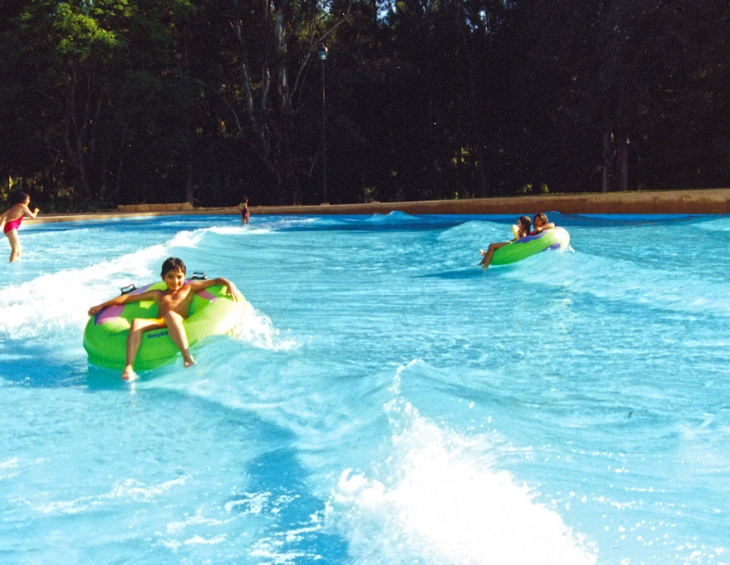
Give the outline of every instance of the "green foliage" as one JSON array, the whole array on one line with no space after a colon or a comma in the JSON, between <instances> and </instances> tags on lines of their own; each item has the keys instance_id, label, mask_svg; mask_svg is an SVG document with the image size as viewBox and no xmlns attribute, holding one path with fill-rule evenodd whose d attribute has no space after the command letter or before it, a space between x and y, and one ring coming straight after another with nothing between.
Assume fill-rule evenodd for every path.
<instances>
[{"instance_id":1,"label":"green foliage","mask_svg":"<svg viewBox=\"0 0 730 565\"><path fill-rule=\"evenodd\" d=\"M628 176L630 188L722 187L730 172L730 144L725 126L730 102L729 4L694 0L633 0L566 2L555 0L441 0L385 2L381 0L277 0L268 4L252 0L66 0L6 0L0 26L0 180L0 199L11 178L43 203L58 210L133 202L168 202L192 198L198 204L223 205L238 202L245 192L255 203L320 203L326 174L329 202L472 197L505 194L600 190L607 169L614 175L619 168L619 150L628 149ZM320 62L315 53L323 41L330 48L327 62Z\"/></svg>"},{"instance_id":2,"label":"green foliage","mask_svg":"<svg viewBox=\"0 0 730 565\"><path fill-rule=\"evenodd\" d=\"M123 0L106 1L101 0L84 2L74 6L69 3L56 3L53 27L58 37L57 51L62 54L82 61L98 50L111 50L121 47L122 43L114 31L104 28L104 20L109 19L127 6L127 2Z\"/></svg>"}]
</instances>

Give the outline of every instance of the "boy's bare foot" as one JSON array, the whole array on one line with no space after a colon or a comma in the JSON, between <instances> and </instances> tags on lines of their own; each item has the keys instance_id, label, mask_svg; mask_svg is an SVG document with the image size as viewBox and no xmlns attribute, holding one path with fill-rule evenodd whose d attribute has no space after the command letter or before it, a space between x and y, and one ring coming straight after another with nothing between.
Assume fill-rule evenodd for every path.
<instances>
[{"instance_id":1,"label":"boy's bare foot","mask_svg":"<svg viewBox=\"0 0 730 565\"><path fill-rule=\"evenodd\" d=\"M184 360L184 368L188 368L194 365L195 361L193 357L189 354L183 356Z\"/></svg>"},{"instance_id":2,"label":"boy's bare foot","mask_svg":"<svg viewBox=\"0 0 730 565\"><path fill-rule=\"evenodd\" d=\"M130 382L138 379L138 375L136 374L131 366L127 366L123 371L121 378L124 381Z\"/></svg>"}]
</instances>

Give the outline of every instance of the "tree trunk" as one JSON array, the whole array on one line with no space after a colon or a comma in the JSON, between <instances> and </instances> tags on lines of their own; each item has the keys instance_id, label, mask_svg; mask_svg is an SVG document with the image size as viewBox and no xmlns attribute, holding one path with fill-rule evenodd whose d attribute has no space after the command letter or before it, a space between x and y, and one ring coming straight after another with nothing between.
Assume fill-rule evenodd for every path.
<instances>
[{"instance_id":1,"label":"tree trunk","mask_svg":"<svg viewBox=\"0 0 730 565\"><path fill-rule=\"evenodd\" d=\"M187 156L187 170L185 190L185 194L186 202L194 206L194 187L192 169L193 171L193 159L192 150L188 147Z\"/></svg>"},{"instance_id":2,"label":"tree trunk","mask_svg":"<svg viewBox=\"0 0 730 565\"><path fill-rule=\"evenodd\" d=\"M474 75L475 73L466 37L462 29L462 36L464 43L464 51L466 55L467 65L469 73L469 83L470 101L471 119L475 143L474 144L477 162L477 167L479 178L479 196L483 197L490 194L490 189L487 177L487 171L486 154L480 131L480 113L478 109L476 89ZM461 160L461 154L458 159Z\"/></svg>"},{"instance_id":3,"label":"tree trunk","mask_svg":"<svg viewBox=\"0 0 730 565\"><path fill-rule=\"evenodd\" d=\"M294 34L291 20L298 26L302 24L296 18L299 13L297 5L288 0L266 0L263 15L264 28L272 31L270 38L275 57L269 57L269 49L264 49L259 86L251 76L245 48L243 23L237 19L230 23L240 46L240 65L243 90L241 97L255 141L250 140L274 180L277 200L284 204L297 204L301 199L301 190L297 150L294 140L294 129L297 111L293 103L294 94L301 88L302 78L316 46L322 43L338 27L346 21L351 9L351 4L338 20L322 33L312 35L307 42L310 51L300 60L298 73L292 72L290 77L288 66L289 52L288 42ZM239 119L235 104L224 98L233 116L240 135L245 137L246 131Z\"/></svg>"},{"instance_id":4,"label":"tree trunk","mask_svg":"<svg viewBox=\"0 0 730 565\"><path fill-rule=\"evenodd\" d=\"M619 191L628 191L628 176L629 174L628 167L629 141L627 137L625 142L619 145L617 154L618 188Z\"/></svg>"},{"instance_id":5,"label":"tree trunk","mask_svg":"<svg viewBox=\"0 0 730 565\"><path fill-rule=\"evenodd\" d=\"M608 128L603 135L603 167L602 192L611 192L613 189L614 177L615 157L613 133Z\"/></svg>"}]
</instances>

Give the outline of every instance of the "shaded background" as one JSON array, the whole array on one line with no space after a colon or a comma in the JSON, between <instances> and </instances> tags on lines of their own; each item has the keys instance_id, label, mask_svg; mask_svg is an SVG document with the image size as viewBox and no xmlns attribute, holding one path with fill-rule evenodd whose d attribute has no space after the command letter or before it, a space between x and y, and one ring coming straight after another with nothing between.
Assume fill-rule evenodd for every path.
<instances>
[{"instance_id":1,"label":"shaded background","mask_svg":"<svg viewBox=\"0 0 730 565\"><path fill-rule=\"evenodd\" d=\"M98 0L94 1L4 0L7 17L0 20L0 203L11 189L26 190L44 211L79 210L127 203L187 201L205 206L232 205L248 194L253 204L344 203L478 197L528 193L727 187L730 151L727 122L730 5L711 0L558 0L333 1L173 0ZM324 63L317 55L323 45L329 52Z\"/></svg>"}]
</instances>

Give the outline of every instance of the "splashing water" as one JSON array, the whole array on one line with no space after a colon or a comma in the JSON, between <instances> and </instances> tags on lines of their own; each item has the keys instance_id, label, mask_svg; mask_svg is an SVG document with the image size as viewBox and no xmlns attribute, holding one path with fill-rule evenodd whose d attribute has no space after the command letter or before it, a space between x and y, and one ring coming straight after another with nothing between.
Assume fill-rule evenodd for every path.
<instances>
[{"instance_id":1,"label":"splashing water","mask_svg":"<svg viewBox=\"0 0 730 565\"><path fill-rule=\"evenodd\" d=\"M715 217L617 217L549 216L571 232L571 252L547 252L507 267L478 269L480 247L509 237L513 217L412 216L399 214L365 217L256 217L244 228L234 216L188 216L23 226L24 259L4 268L0 284L0 549L3 563L84 563L470 564L727 564L730 450L730 348L730 287L724 267L730 236L730 219ZM196 366L184 370L180 362L146 373L134 384L122 384L118 374L88 365L81 341L89 307L117 294L122 286L158 281L160 265L167 256L183 257L189 270L232 279L249 303L232 336L215 336L195 346Z\"/></svg>"}]
</instances>

